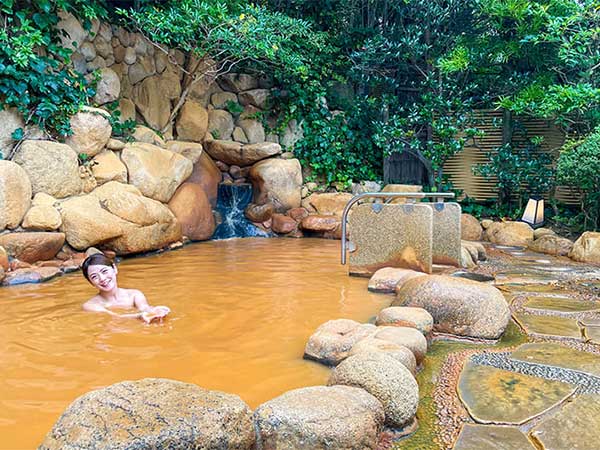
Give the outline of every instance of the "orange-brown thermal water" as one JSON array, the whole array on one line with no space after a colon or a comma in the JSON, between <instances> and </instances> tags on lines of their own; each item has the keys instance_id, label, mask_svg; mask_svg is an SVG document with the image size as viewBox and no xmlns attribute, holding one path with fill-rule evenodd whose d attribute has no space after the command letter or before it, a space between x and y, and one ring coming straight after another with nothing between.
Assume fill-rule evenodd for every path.
<instances>
[{"instance_id":1,"label":"orange-brown thermal water","mask_svg":"<svg viewBox=\"0 0 600 450\"><path fill-rule=\"evenodd\" d=\"M85 393L120 381L154 377L163 377L196 384L205 388L238 394L252 408L290 389L326 383L330 370L319 364L301 359L306 341L319 325L330 319L347 318L365 322L390 303L391 297L368 293L366 279L349 277L345 266L339 264L339 241L308 239L234 239L193 244L177 251L151 256L126 260L119 265L118 286L143 290L151 305L167 305L172 311L165 323L147 325L136 319L118 319L104 314L83 312L80 305L95 293L79 272L42 284L0 288L0 303L3 319L0 323L0 449L36 448L64 409L76 398Z\"/></svg>"}]
</instances>

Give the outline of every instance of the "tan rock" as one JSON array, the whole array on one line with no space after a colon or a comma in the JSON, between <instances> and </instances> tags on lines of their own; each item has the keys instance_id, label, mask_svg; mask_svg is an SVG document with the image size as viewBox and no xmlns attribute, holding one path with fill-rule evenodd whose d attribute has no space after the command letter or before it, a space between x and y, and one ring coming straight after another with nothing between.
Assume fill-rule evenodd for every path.
<instances>
[{"instance_id":1,"label":"tan rock","mask_svg":"<svg viewBox=\"0 0 600 450\"><path fill-rule=\"evenodd\" d=\"M408 307L389 307L380 311L376 318L376 326L396 326L414 328L418 330L423 334L427 334L433 330L433 317L425 309Z\"/></svg>"},{"instance_id":2,"label":"tan rock","mask_svg":"<svg viewBox=\"0 0 600 450\"><path fill-rule=\"evenodd\" d=\"M483 229L479 222L476 218L471 215L462 213L461 216L461 239L469 241L478 241L482 239L483 233Z\"/></svg>"},{"instance_id":3,"label":"tan rock","mask_svg":"<svg viewBox=\"0 0 600 450\"><path fill-rule=\"evenodd\" d=\"M404 346L412 351L415 356L417 363L421 363L424 359L427 351L427 341L422 332L415 328L396 325L394 326L378 326L376 331L373 335L374 338L381 339L395 343Z\"/></svg>"},{"instance_id":4,"label":"tan rock","mask_svg":"<svg viewBox=\"0 0 600 450\"><path fill-rule=\"evenodd\" d=\"M145 226L151 225L157 223L171 223L174 219L173 215L165 205L158 201L143 196L138 188L132 185L125 184L111 181L95 189L91 194L96 196L105 210L124 220L138 225Z\"/></svg>"},{"instance_id":5,"label":"tan rock","mask_svg":"<svg viewBox=\"0 0 600 450\"><path fill-rule=\"evenodd\" d=\"M281 152L281 147L277 144L272 143L250 144L243 145L237 142L220 140L214 140L206 143L206 149L213 158L231 165L232 164L243 167L251 165L256 162L277 154Z\"/></svg>"},{"instance_id":6,"label":"tan rock","mask_svg":"<svg viewBox=\"0 0 600 450\"><path fill-rule=\"evenodd\" d=\"M382 352L398 361L403 365L415 376L417 369L417 364L416 359L412 351L406 347L393 342L372 337L367 338L363 339L354 345L349 353L349 357L361 353L367 353Z\"/></svg>"},{"instance_id":7,"label":"tan rock","mask_svg":"<svg viewBox=\"0 0 600 450\"><path fill-rule=\"evenodd\" d=\"M57 202L56 198L53 197L45 193L41 192L37 194L36 194L33 199L31 205L34 206L53 206Z\"/></svg>"},{"instance_id":8,"label":"tan rock","mask_svg":"<svg viewBox=\"0 0 600 450\"><path fill-rule=\"evenodd\" d=\"M65 241L65 236L63 233L41 232L22 232L18 233L9 233L0 235L0 246L4 248L9 255L22 261L29 263L52 259L59 252Z\"/></svg>"},{"instance_id":9,"label":"tan rock","mask_svg":"<svg viewBox=\"0 0 600 450\"><path fill-rule=\"evenodd\" d=\"M254 199L254 203L259 204L263 204L269 202L273 203L276 212L284 212L290 209L301 206L301 196L302 178L300 162L296 159L289 160L273 159L272 158L255 163L248 174L253 187Z\"/></svg>"},{"instance_id":10,"label":"tan rock","mask_svg":"<svg viewBox=\"0 0 600 450\"><path fill-rule=\"evenodd\" d=\"M166 143L161 136L160 136L153 130L145 126L141 125L137 125L132 135L133 139L136 141L150 144L155 145L162 148L166 148Z\"/></svg>"},{"instance_id":11,"label":"tan rock","mask_svg":"<svg viewBox=\"0 0 600 450\"><path fill-rule=\"evenodd\" d=\"M74 15L64 10L59 10L58 13L59 21L56 26L58 30L63 30L66 34L58 33L58 36L63 46L71 50L77 50L82 44L88 35L88 31L87 33Z\"/></svg>"},{"instance_id":12,"label":"tan rock","mask_svg":"<svg viewBox=\"0 0 600 450\"><path fill-rule=\"evenodd\" d=\"M214 139L221 140L227 140L231 138L234 127L234 123L233 118L229 112L215 109L208 112L208 132L212 135Z\"/></svg>"},{"instance_id":13,"label":"tan rock","mask_svg":"<svg viewBox=\"0 0 600 450\"><path fill-rule=\"evenodd\" d=\"M242 91L246 91L254 89L258 87L258 83L257 79L249 75L241 73L229 73L222 75L218 78L218 82L220 86L224 91L228 91L237 93Z\"/></svg>"},{"instance_id":14,"label":"tan rock","mask_svg":"<svg viewBox=\"0 0 600 450\"><path fill-rule=\"evenodd\" d=\"M394 427L401 427L412 421L416 413L419 400L419 389L416 381L410 371L398 361L384 353L369 353L363 352L350 357L340 363L331 373L328 385L348 385L362 388L379 400L383 405L385 413L385 424Z\"/></svg>"},{"instance_id":15,"label":"tan rock","mask_svg":"<svg viewBox=\"0 0 600 450\"><path fill-rule=\"evenodd\" d=\"M62 220L59 212L53 206L42 205L44 206L32 206L26 214L23 220L22 226L24 229L36 231L54 231L58 229L62 223Z\"/></svg>"},{"instance_id":16,"label":"tan rock","mask_svg":"<svg viewBox=\"0 0 600 450\"><path fill-rule=\"evenodd\" d=\"M107 241L121 235L124 231L122 225L122 220L107 211L100 204L98 198L92 195L87 195L79 197L73 197L60 202L56 205L61 215L62 223L60 229L66 236L67 243L77 250L84 250L88 248Z\"/></svg>"},{"instance_id":17,"label":"tan rock","mask_svg":"<svg viewBox=\"0 0 600 450\"><path fill-rule=\"evenodd\" d=\"M529 248L534 251L557 256L567 256L572 250L574 243L570 240L566 238L563 238L554 234L545 234L530 243Z\"/></svg>"},{"instance_id":18,"label":"tan rock","mask_svg":"<svg viewBox=\"0 0 600 450\"><path fill-rule=\"evenodd\" d=\"M118 139L116 139L110 138L107 144L107 149L109 150L118 151L122 150L125 146L125 142L122 141Z\"/></svg>"},{"instance_id":19,"label":"tan rock","mask_svg":"<svg viewBox=\"0 0 600 450\"><path fill-rule=\"evenodd\" d=\"M16 108L8 108L0 111L0 154L5 155L2 157L7 158L16 142L12 137L12 133L19 128L25 129L25 123L22 116Z\"/></svg>"},{"instance_id":20,"label":"tan rock","mask_svg":"<svg viewBox=\"0 0 600 450\"><path fill-rule=\"evenodd\" d=\"M135 85L140 82L152 76L156 73L156 69L153 57L147 56L139 56L136 61L130 65L128 73L129 80L132 85ZM127 61L127 54L126 56L126 63Z\"/></svg>"},{"instance_id":21,"label":"tan rock","mask_svg":"<svg viewBox=\"0 0 600 450\"><path fill-rule=\"evenodd\" d=\"M304 350L304 358L315 360L326 364L335 365L347 357L350 351L355 344L361 340L371 336L376 332L376 327L371 324L361 324L355 321L347 319L339 319L335 320L331 320L321 325L309 339Z\"/></svg>"},{"instance_id":22,"label":"tan rock","mask_svg":"<svg viewBox=\"0 0 600 450\"><path fill-rule=\"evenodd\" d=\"M175 446L182 448L224 449L251 450L254 446L255 436L251 410L238 396L204 389L194 385L166 379L149 378L141 380L120 382L101 389L89 392L75 400L61 415L40 446L40 450L51 450L81 448L167 448Z\"/></svg>"},{"instance_id":23,"label":"tan rock","mask_svg":"<svg viewBox=\"0 0 600 450\"><path fill-rule=\"evenodd\" d=\"M175 242L182 240L181 226L173 216L173 221L166 223L156 223L146 226L141 226L128 222L122 223L123 234L119 237L111 240L102 245L102 247L113 251L120 255L125 255L146 252L164 248Z\"/></svg>"},{"instance_id":24,"label":"tan rock","mask_svg":"<svg viewBox=\"0 0 600 450\"><path fill-rule=\"evenodd\" d=\"M387 267L376 271L370 279L368 285L368 291L387 293L394 293L397 287L402 285L405 282L413 278L426 275L425 273L408 269Z\"/></svg>"},{"instance_id":25,"label":"tan rock","mask_svg":"<svg viewBox=\"0 0 600 450\"><path fill-rule=\"evenodd\" d=\"M487 258L487 253L485 248L482 244L478 242L466 241L461 241L461 253L464 249L469 254L473 262L476 263L480 261L485 261Z\"/></svg>"},{"instance_id":26,"label":"tan rock","mask_svg":"<svg viewBox=\"0 0 600 450\"><path fill-rule=\"evenodd\" d=\"M269 89L253 89L248 91L240 92L238 96L240 104L245 105L252 105L257 107L261 109L267 109L270 93Z\"/></svg>"},{"instance_id":27,"label":"tan rock","mask_svg":"<svg viewBox=\"0 0 600 450\"><path fill-rule=\"evenodd\" d=\"M97 104L102 105L113 102L119 98L120 90L120 79L116 72L110 68L104 68L99 71L99 79L96 90L96 94L94 100Z\"/></svg>"},{"instance_id":28,"label":"tan rock","mask_svg":"<svg viewBox=\"0 0 600 450\"><path fill-rule=\"evenodd\" d=\"M92 172L99 186L100 185L110 181L117 181L123 183L127 183L127 168L120 159L113 151L105 150L94 157L95 164L92 167Z\"/></svg>"},{"instance_id":29,"label":"tan rock","mask_svg":"<svg viewBox=\"0 0 600 450\"><path fill-rule=\"evenodd\" d=\"M202 152L198 160L194 165L192 173L186 181L200 185L207 195L209 201L213 207L216 205L218 190L218 185L221 181L221 172L207 152Z\"/></svg>"},{"instance_id":30,"label":"tan rock","mask_svg":"<svg viewBox=\"0 0 600 450\"><path fill-rule=\"evenodd\" d=\"M133 143L127 145L120 155L127 168L129 175L129 183L139 188L143 195L165 203L169 201L180 184L192 174L193 164L188 159L180 155L150 144L142 143Z\"/></svg>"},{"instance_id":31,"label":"tan rock","mask_svg":"<svg viewBox=\"0 0 600 450\"><path fill-rule=\"evenodd\" d=\"M222 109L226 110L229 103L238 103L238 98L236 94L231 92L216 92L211 95L211 103L215 109Z\"/></svg>"},{"instance_id":32,"label":"tan rock","mask_svg":"<svg viewBox=\"0 0 600 450\"><path fill-rule=\"evenodd\" d=\"M494 339L499 338L506 328L510 319L510 311L504 297L500 291L491 285L474 281L441 275L432 275L425 277L420 277L407 281L397 292L397 296L391 306L409 306L425 308L434 318L434 331L477 338Z\"/></svg>"},{"instance_id":33,"label":"tan rock","mask_svg":"<svg viewBox=\"0 0 600 450\"><path fill-rule=\"evenodd\" d=\"M123 123L129 120L135 120L135 104L130 99L126 98L120 98L119 101L119 112L120 110L119 122Z\"/></svg>"},{"instance_id":34,"label":"tan rock","mask_svg":"<svg viewBox=\"0 0 600 450\"><path fill-rule=\"evenodd\" d=\"M207 110L200 104L188 99L182 107L177 122L176 127L178 139L198 142L202 142L208 129L208 122L209 114Z\"/></svg>"},{"instance_id":35,"label":"tan rock","mask_svg":"<svg viewBox=\"0 0 600 450\"><path fill-rule=\"evenodd\" d=\"M263 143L265 142L265 132L263 124L257 120L253 119L242 119L237 122L237 124L243 131L248 143L252 144ZM278 144L272 144L275 145L280 145Z\"/></svg>"},{"instance_id":36,"label":"tan rock","mask_svg":"<svg viewBox=\"0 0 600 450\"><path fill-rule=\"evenodd\" d=\"M112 132L112 128L108 119L108 113L101 109L84 107L82 110L71 117L70 123L72 134L66 138L65 143L72 147L77 154L86 154L89 158L99 153L107 144Z\"/></svg>"},{"instance_id":37,"label":"tan rock","mask_svg":"<svg viewBox=\"0 0 600 450\"><path fill-rule=\"evenodd\" d=\"M79 174L77 154L70 146L50 141L37 141L25 140L12 160L21 166L27 174L31 182L33 194L43 192L58 198L66 197L80 193L83 187Z\"/></svg>"},{"instance_id":38,"label":"tan rock","mask_svg":"<svg viewBox=\"0 0 600 450\"><path fill-rule=\"evenodd\" d=\"M302 207L298 207L300 208L293 208L289 210L288 209L287 215L288 215L296 221L299 222L301 221L309 215L308 211L304 208Z\"/></svg>"},{"instance_id":39,"label":"tan rock","mask_svg":"<svg viewBox=\"0 0 600 450\"><path fill-rule=\"evenodd\" d=\"M504 222L500 223L496 223L488 227L486 231L487 238L493 243L500 245L511 246L522 246L526 247L533 239L533 230L527 223L521 222Z\"/></svg>"},{"instance_id":40,"label":"tan rock","mask_svg":"<svg viewBox=\"0 0 600 450\"><path fill-rule=\"evenodd\" d=\"M466 247L462 246L461 247L461 256L460 267L469 269L473 268L477 266L477 263L473 256Z\"/></svg>"},{"instance_id":41,"label":"tan rock","mask_svg":"<svg viewBox=\"0 0 600 450\"><path fill-rule=\"evenodd\" d=\"M190 160L194 165L199 159L203 151L203 146L199 143L183 141L168 141L166 144L166 148L170 151L180 154Z\"/></svg>"},{"instance_id":42,"label":"tan rock","mask_svg":"<svg viewBox=\"0 0 600 450\"><path fill-rule=\"evenodd\" d=\"M341 450L358 449L376 449L384 418L384 411L380 402L364 390L350 386L313 386L289 391L259 406L254 415L254 421L257 432L257 448L282 450L315 449Z\"/></svg>"},{"instance_id":43,"label":"tan rock","mask_svg":"<svg viewBox=\"0 0 600 450\"><path fill-rule=\"evenodd\" d=\"M206 194L200 185L191 183L184 182L177 190L168 205L171 210L181 225L183 235L194 241L204 240L208 239L213 235L216 225L211 205Z\"/></svg>"},{"instance_id":44,"label":"tan rock","mask_svg":"<svg viewBox=\"0 0 600 450\"><path fill-rule=\"evenodd\" d=\"M534 240L536 240L544 236L549 235L556 235L556 234L552 229L541 227L543 228L540 228L534 229Z\"/></svg>"},{"instance_id":45,"label":"tan rock","mask_svg":"<svg viewBox=\"0 0 600 450\"><path fill-rule=\"evenodd\" d=\"M5 160L0 160L0 231L6 228L12 229L17 227L21 222L31 203L32 189L31 183L27 172L20 166L14 162Z\"/></svg>"},{"instance_id":46,"label":"tan rock","mask_svg":"<svg viewBox=\"0 0 600 450\"><path fill-rule=\"evenodd\" d=\"M241 127L237 126L238 127L235 127L233 132L232 135L232 139L237 142L239 142L243 144L245 144L249 143L248 137L246 135L244 131Z\"/></svg>"},{"instance_id":47,"label":"tan rock","mask_svg":"<svg viewBox=\"0 0 600 450\"><path fill-rule=\"evenodd\" d=\"M349 193L312 193L307 199L308 202L315 210L319 215L332 215L341 218L344 209L347 204L353 197L353 195Z\"/></svg>"},{"instance_id":48,"label":"tan rock","mask_svg":"<svg viewBox=\"0 0 600 450\"><path fill-rule=\"evenodd\" d=\"M600 232L584 232L575 242L569 256L576 261L578 261L596 264L600 264Z\"/></svg>"},{"instance_id":49,"label":"tan rock","mask_svg":"<svg viewBox=\"0 0 600 450\"><path fill-rule=\"evenodd\" d=\"M272 215L272 222L271 229L275 232L279 234L287 234L292 232L298 228L298 224L295 220L288 216L283 214L276 213Z\"/></svg>"},{"instance_id":50,"label":"tan rock","mask_svg":"<svg viewBox=\"0 0 600 450\"><path fill-rule=\"evenodd\" d=\"M0 268L2 268L4 272L8 272L9 268L8 254L4 248L5 247L0 247Z\"/></svg>"},{"instance_id":51,"label":"tan rock","mask_svg":"<svg viewBox=\"0 0 600 450\"><path fill-rule=\"evenodd\" d=\"M494 222L493 220L489 219L484 219L481 221L481 225L484 230L487 230Z\"/></svg>"},{"instance_id":52,"label":"tan rock","mask_svg":"<svg viewBox=\"0 0 600 450\"><path fill-rule=\"evenodd\" d=\"M324 216L312 214L302 219L301 224L301 228L305 230L317 232L333 232L341 226L341 220L334 216Z\"/></svg>"},{"instance_id":53,"label":"tan rock","mask_svg":"<svg viewBox=\"0 0 600 450\"><path fill-rule=\"evenodd\" d=\"M140 83L134 86L133 91L133 100L138 110L148 125L154 129L161 130L166 126L169 120L171 109L171 104L169 98L163 94L159 77L153 76L145 79Z\"/></svg>"}]
</instances>

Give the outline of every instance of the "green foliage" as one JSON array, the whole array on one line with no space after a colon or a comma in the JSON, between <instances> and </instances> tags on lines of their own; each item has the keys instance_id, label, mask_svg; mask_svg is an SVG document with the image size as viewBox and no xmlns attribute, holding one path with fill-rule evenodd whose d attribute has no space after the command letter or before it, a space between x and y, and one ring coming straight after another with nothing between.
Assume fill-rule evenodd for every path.
<instances>
[{"instance_id":1,"label":"green foliage","mask_svg":"<svg viewBox=\"0 0 600 450\"><path fill-rule=\"evenodd\" d=\"M230 113L235 116L239 116L244 110L243 106L236 102L228 99L225 105L225 109Z\"/></svg>"},{"instance_id":2,"label":"green foliage","mask_svg":"<svg viewBox=\"0 0 600 450\"><path fill-rule=\"evenodd\" d=\"M135 130L136 126L136 122L132 119L128 119L124 121L121 120L121 111L117 108L119 108L119 101L114 101L103 106L110 114L109 118L109 122L112 128L112 135L123 138L128 141L132 139L132 135Z\"/></svg>"},{"instance_id":3,"label":"green foliage","mask_svg":"<svg viewBox=\"0 0 600 450\"><path fill-rule=\"evenodd\" d=\"M557 175L558 181L579 190L582 194L581 211L584 216L584 229L600 229L600 130L599 128L582 141L570 143L564 147L560 154L557 166Z\"/></svg>"},{"instance_id":4,"label":"green foliage","mask_svg":"<svg viewBox=\"0 0 600 450\"><path fill-rule=\"evenodd\" d=\"M94 95L93 87L79 74L69 68L71 51L62 45L56 26L59 20L58 11L63 10L75 13L89 29L90 20L104 14L104 10L99 3L79 0L60 0L56 1L42 0L17 2L12 0L1 0L0 8L5 24L0 30L0 93L3 108L16 107L25 118L27 124L33 123L55 136L70 134L69 118ZM22 129L16 137L23 137Z\"/></svg>"},{"instance_id":5,"label":"green foliage","mask_svg":"<svg viewBox=\"0 0 600 450\"><path fill-rule=\"evenodd\" d=\"M554 183L554 171L552 167L552 159L549 154L539 151L539 140L530 140L529 144L521 148L516 148L508 144L502 146L495 152L488 154L489 162L485 164L473 167L474 173L489 180L493 180L499 192L499 205L507 207L508 216L513 212L512 205L513 198L517 198L517 213L521 210L526 199L534 195L539 195L548 191Z\"/></svg>"}]
</instances>

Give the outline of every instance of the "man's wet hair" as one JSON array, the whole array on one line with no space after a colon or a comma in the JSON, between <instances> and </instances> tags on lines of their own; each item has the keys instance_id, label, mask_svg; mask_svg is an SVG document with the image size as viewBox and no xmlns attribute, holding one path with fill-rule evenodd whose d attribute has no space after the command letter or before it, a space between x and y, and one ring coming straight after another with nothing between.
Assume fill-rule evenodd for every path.
<instances>
[{"instance_id":1,"label":"man's wet hair","mask_svg":"<svg viewBox=\"0 0 600 450\"><path fill-rule=\"evenodd\" d=\"M102 265L110 267L114 267L114 263L112 259L109 258L102 253L96 253L87 257L82 264L81 267L84 276L89 282L88 272L89 266L96 265Z\"/></svg>"}]
</instances>

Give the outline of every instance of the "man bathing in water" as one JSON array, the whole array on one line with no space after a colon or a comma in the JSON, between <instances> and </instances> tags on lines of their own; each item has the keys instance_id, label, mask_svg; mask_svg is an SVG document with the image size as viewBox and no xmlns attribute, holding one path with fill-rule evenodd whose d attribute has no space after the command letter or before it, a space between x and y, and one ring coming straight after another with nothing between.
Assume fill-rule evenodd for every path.
<instances>
[{"instance_id":1,"label":"man bathing in water","mask_svg":"<svg viewBox=\"0 0 600 450\"><path fill-rule=\"evenodd\" d=\"M82 306L85 311L104 312L116 317L129 318L139 318L148 323L154 320L162 320L171 310L165 306L159 306L153 307L149 305L143 293L139 290L119 288L117 284L117 269L112 260L99 252L86 258L82 265L82 271L84 276L99 292ZM113 308L118 309L136 309L140 312L119 314L112 311Z\"/></svg>"}]
</instances>

